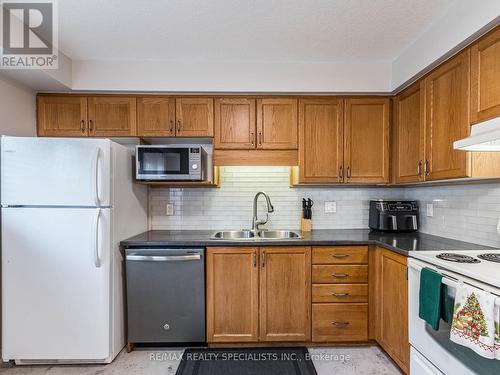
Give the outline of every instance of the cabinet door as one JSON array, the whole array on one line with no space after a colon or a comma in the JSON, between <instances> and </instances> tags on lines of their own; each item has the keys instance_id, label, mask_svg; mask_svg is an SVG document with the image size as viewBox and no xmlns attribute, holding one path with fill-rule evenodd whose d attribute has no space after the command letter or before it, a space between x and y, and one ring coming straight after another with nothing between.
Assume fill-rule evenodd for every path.
<instances>
[{"instance_id":1,"label":"cabinet door","mask_svg":"<svg viewBox=\"0 0 500 375\"><path fill-rule=\"evenodd\" d=\"M254 149L256 141L256 113L255 115L256 106L255 99L235 98L219 98L215 100L215 134L214 145L216 149Z\"/></svg>"},{"instance_id":2,"label":"cabinet door","mask_svg":"<svg viewBox=\"0 0 500 375\"><path fill-rule=\"evenodd\" d=\"M424 180L425 145L425 84L421 81L412 86L397 96L394 105L395 140L393 161L394 160L395 183L415 182Z\"/></svg>"},{"instance_id":3,"label":"cabinet door","mask_svg":"<svg viewBox=\"0 0 500 375\"><path fill-rule=\"evenodd\" d=\"M264 98L257 100L257 130L258 134L257 141L257 147L264 149L297 149L298 144L297 139L298 128L297 113L297 99L281 98Z\"/></svg>"},{"instance_id":4,"label":"cabinet door","mask_svg":"<svg viewBox=\"0 0 500 375\"><path fill-rule=\"evenodd\" d=\"M377 340L384 349L406 373L408 372L409 356L408 319L408 296L407 263L407 258L385 249L377 248L376 263L376 293L377 297L375 301L377 304L376 332Z\"/></svg>"},{"instance_id":5,"label":"cabinet door","mask_svg":"<svg viewBox=\"0 0 500 375\"><path fill-rule=\"evenodd\" d=\"M139 97L137 100L137 114L138 136L149 137L164 137L175 136L175 98L155 97Z\"/></svg>"},{"instance_id":6,"label":"cabinet door","mask_svg":"<svg viewBox=\"0 0 500 375\"><path fill-rule=\"evenodd\" d=\"M260 249L261 262L260 287L260 341L306 341L310 340L311 321L310 317L311 301L311 263L310 248L304 247L272 247Z\"/></svg>"},{"instance_id":7,"label":"cabinet door","mask_svg":"<svg viewBox=\"0 0 500 375\"><path fill-rule=\"evenodd\" d=\"M471 122L473 123L500 116L500 28L498 28L480 40L471 47Z\"/></svg>"},{"instance_id":8,"label":"cabinet door","mask_svg":"<svg viewBox=\"0 0 500 375\"><path fill-rule=\"evenodd\" d=\"M303 99L299 101L299 182L303 183L314 182L321 182L330 183L341 182L343 171L343 111L341 99L319 99Z\"/></svg>"},{"instance_id":9,"label":"cabinet door","mask_svg":"<svg viewBox=\"0 0 500 375\"><path fill-rule=\"evenodd\" d=\"M89 135L98 137L107 136L136 136L136 99L133 97L117 96L104 96L100 97L88 97Z\"/></svg>"},{"instance_id":10,"label":"cabinet door","mask_svg":"<svg viewBox=\"0 0 500 375\"><path fill-rule=\"evenodd\" d=\"M87 98L79 96L69 96L39 96L37 99L37 124L38 136L87 136Z\"/></svg>"},{"instance_id":11,"label":"cabinet door","mask_svg":"<svg viewBox=\"0 0 500 375\"><path fill-rule=\"evenodd\" d=\"M346 99L345 111L344 150L345 181L348 183L389 183L389 99L381 98L361 98L359 99Z\"/></svg>"},{"instance_id":12,"label":"cabinet door","mask_svg":"<svg viewBox=\"0 0 500 375\"><path fill-rule=\"evenodd\" d=\"M469 79L470 51L467 50L445 63L432 72L425 80L426 88L426 132L427 180L434 180L465 177L469 175L467 159L468 153L453 149L453 142L469 136Z\"/></svg>"},{"instance_id":13,"label":"cabinet door","mask_svg":"<svg viewBox=\"0 0 500 375\"><path fill-rule=\"evenodd\" d=\"M247 248L232 247L228 248L207 248L207 342L251 342L258 341L258 277L259 273L258 262L258 248Z\"/></svg>"},{"instance_id":14,"label":"cabinet door","mask_svg":"<svg viewBox=\"0 0 500 375\"><path fill-rule=\"evenodd\" d=\"M212 137L214 132L214 117L213 98L176 98L176 114L177 124L176 135L184 137Z\"/></svg>"}]
</instances>

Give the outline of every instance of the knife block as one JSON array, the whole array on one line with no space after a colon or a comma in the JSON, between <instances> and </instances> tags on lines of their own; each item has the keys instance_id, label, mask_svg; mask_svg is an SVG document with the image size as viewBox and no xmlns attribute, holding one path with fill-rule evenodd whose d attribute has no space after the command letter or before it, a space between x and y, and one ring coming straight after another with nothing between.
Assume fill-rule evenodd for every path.
<instances>
[{"instance_id":1,"label":"knife block","mask_svg":"<svg viewBox=\"0 0 500 375\"><path fill-rule=\"evenodd\" d=\"M312 228L312 221L311 219L307 219L301 218L301 231L304 232L311 232Z\"/></svg>"}]
</instances>

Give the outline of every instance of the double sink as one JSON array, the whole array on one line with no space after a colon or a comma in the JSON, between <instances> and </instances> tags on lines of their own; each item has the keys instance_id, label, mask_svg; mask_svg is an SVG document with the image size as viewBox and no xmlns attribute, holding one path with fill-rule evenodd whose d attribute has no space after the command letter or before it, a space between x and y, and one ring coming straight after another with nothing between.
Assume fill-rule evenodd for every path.
<instances>
[{"instance_id":1,"label":"double sink","mask_svg":"<svg viewBox=\"0 0 500 375\"><path fill-rule=\"evenodd\" d=\"M281 230L261 230L257 231L245 230L239 231L219 231L213 234L211 238L213 239L226 240L283 240L302 239L302 236L298 233L293 231Z\"/></svg>"}]
</instances>

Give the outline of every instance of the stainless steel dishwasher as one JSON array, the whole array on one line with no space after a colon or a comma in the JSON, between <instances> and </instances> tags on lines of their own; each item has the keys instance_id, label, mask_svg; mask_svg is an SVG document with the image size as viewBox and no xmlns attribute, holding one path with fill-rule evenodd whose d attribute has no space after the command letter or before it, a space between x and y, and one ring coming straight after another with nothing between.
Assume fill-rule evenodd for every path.
<instances>
[{"instance_id":1,"label":"stainless steel dishwasher","mask_svg":"<svg viewBox=\"0 0 500 375\"><path fill-rule=\"evenodd\" d=\"M126 249L127 308L128 312L128 341L132 343L200 343L205 342L205 303L204 248L150 248L134 249Z\"/></svg>"}]
</instances>

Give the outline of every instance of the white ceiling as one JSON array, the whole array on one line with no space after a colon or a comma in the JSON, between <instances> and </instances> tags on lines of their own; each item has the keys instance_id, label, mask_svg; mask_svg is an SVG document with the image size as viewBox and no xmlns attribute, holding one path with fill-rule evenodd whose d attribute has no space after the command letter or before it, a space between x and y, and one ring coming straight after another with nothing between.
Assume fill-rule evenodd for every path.
<instances>
[{"instance_id":1,"label":"white ceiling","mask_svg":"<svg viewBox=\"0 0 500 375\"><path fill-rule=\"evenodd\" d=\"M182 61L295 61L299 62L362 61L392 61L436 20L441 17L456 0L163 0L59 0L59 21L60 49L73 60L159 60Z\"/></svg>"}]
</instances>

